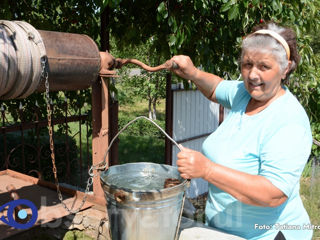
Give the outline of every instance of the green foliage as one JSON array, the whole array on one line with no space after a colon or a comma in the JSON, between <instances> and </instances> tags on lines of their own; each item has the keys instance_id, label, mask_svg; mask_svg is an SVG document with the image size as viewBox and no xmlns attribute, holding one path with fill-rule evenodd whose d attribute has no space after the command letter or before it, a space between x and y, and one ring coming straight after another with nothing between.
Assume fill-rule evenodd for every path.
<instances>
[{"instance_id":1,"label":"green foliage","mask_svg":"<svg viewBox=\"0 0 320 240\"><path fill-rule=\"evenodd\" d=\"M319 213L320 209L320 176L319 167L318 170L318 175L313 178L314 179L308 178L302 178L300 182L300 194L303 201L304 206L310 218L311 224L318 226L320 223L320 217ZM311 238L316 240L320 238L320 231L316 229L313 233L313 238Z\"/></svg>"},{"instance_id":2,"label":"green foliage","mask_svg":"<svg viewBox=\"0 0 320 240\"><path fill-rule=\"evenodd\" d=\"M112 8L116 8L116 6L123 0L100 0L100 1L98 0L98 3L100 7L101 5L101 10L103 10L108 6Z\"/></svg>"},{"instance_id":3,"label":"green foliage","mask_svg":"<svg viewBox=\"0 0 320 240\"><path fill-rule=\"evenodd\" d=\"M134 46L146 44L148 51L141 53L139 59L151 64L154 59L162 62L175 54L182 54L189 55L197 66L201 66L206 70L223 77L227 71L232 77L239 76L238 61L241 41L251 30L254 25L271 20L294 28L297 34L299 47L302 60L298 70L292 77L289 87L302 103L311 119L313 134L318 140L320 132L319 109L320 84L317 66L319 62L318 52L319 48L319 42L317 38L319 34L320 4L319 0L294 0L290 1L274 0L261 1L257 0L183 0L173 1L163 0L159 1L139 0L132 1L126 0L68 0L64 1L56 0L15 1L3 0L0 4L0 18L12 20L18 19L27 21L39 29L87 34L99 43L99 17L102 10L108 6L110 10L109 26L111 33L115 40L111 46L118 54L112 53L117 57L128 55L124 50ZM89 102L90 94L87 90L85 99ZM147 45L152 38L152 49ZM319 154L319 149L314 149L314 154ZM152 56L150 60L144 58L143 56ZM39 104L42 99L38 99Z\"/></svg>"},{"instance_id":4,"label":"green foliage","mask_svg":"<svg viewBox=\"0 0 320 240\"><path fill-rule=\"evenodd\" d=\"M98 0L88 0L83 3L83 1L75 0L67 0L63 1L57 0L54 1L50 0L17 1L16 1L5 0L0 2L0 19L13 20L20 20L28 22L37 29L86 34L90 36L94 39L98 38L99 31L98 22L99 24L97 13L100 6Z\"/></svg>"},{"instance_id":5,"label":"green foliage","mask_svg":"<svg viewBox=\"0 0 320 240\"><path fill-rule=\"evenodd\" d=\"M160 99L165 98L166 75L166 71L154 72L150 73L143 70L135 75L131 75L132 65L127 67L123 67L119 72L120 77L116 81L117 94L117 98L121 104L128 103L132 102L132 98L137 97L143 99L149 100L149 115L156 119L156 106L159 102ZM156 37L150 37L146 43L139 45L135 46L125 47L122 52L116 50L112 50L111 53L115 56L121 56L121 58L135 58L151 66L161 65L166 60L157 54L155 45ZM111 44L115 44L115 39L112 37Z\"/></svg>"},{"instance_id":6,"label":"green foliage","mask_svg":"<svg viewBox=\"0 0 320 240\"><path fill-rule=\"evenodd\" d=\"M113 35L117 40L117 47L122 48L129 44L138 44L146 42L150 36L157 36L154 45L158 55L167 59L176 54L188 54L197 66L202 66L205 70L221 76L228 72L230 76L235 77L239 75L239 67L238 63L242 38L251 32L253 26L264 22L271 21L292 27L297 32L298 44L302 58L300 66L292 77L289 87L298 98L305 108L312 122L313 136L319 139L319 126L320 122L319 99L320 86L318 68L319 58L314 56L314 50L319 49L319 40L315 39L319 34L320 2L316 0L307 1L303 0L284 1L280 0L269 0L265 1L255 0L218 0L214 1L204 0L188 0L170 1L166 0L155 2L143 0L123 1L112 11L113 18L110 23ZM319 155L319 149L313 153Z\"/></svg>"},{"instance_id":7,"label":"green foliage","mask_svg":"<svg viewBox=\"0 0 320 240\"><path fill-rule=\"evenodd\" d=\"M155 127L152 123L142 119L134 123L127 128L124 133L127 135L139 137L140 136L147 136L153 138L164 139L165 137L162 132ZM118 125L119 130L123 128L129 121L133 120L133 118L132 117L125 114L121 114L119 117L119 127ZM156 120L155 122L163 129L165 129L165 122Z\"/></svg>"},{"instance_id":8,"label":"green foliage","mask_svg":"<svg viewBox=\"0 0 320 240\"><path fill-rule=\"evenodd\" d=\"M311 176L312 168L313 161L314 160L310 159L305 166L303 171L302 174L302 178L306 178Z\"/></svg>"},{"instance_id":9,"label":"green foliage","mask_svg":"<svg viewBox=\"0 0 320 240\"><path fill-rule=\"evenodd\" d=\"M141 118L140 120L132 124L123 132L119 135L119 160L120 164L131 162L152 162L161 164L165 162L165 155L164 157L165 149L165 137L161 131L151 123ZM126 104L120 105L121 107L119 113L119 131L126 124L137 116L146 115L148 111L147 106L147 101L136 98L134 100L135 104ZM163 129L165 129L164 112L164 102L163 100L159 107L159 113L160 117L155 122Z\"/></svg>"},{"instance_id":10,"label":"green foliage","mask_svg":"<svg viewBox=\"0 0 320 240\"><path fill-rule=\"evenodd\" d=\"M150 162L162 164L165 163L164 154L164 149L165 145L164 141L159 139L148 136L142 136L123 135L120 136L119 155L119 160L120 164L128 163L133 162Z\"/></svg>"}]
</instances>

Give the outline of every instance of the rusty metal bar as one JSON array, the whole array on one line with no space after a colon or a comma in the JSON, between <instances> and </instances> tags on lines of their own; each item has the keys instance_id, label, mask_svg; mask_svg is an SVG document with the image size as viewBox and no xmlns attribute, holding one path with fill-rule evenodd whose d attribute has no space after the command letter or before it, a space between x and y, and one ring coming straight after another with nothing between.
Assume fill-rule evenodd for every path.
<instances>
[{"instance_id":1,"label":"rusty metal bar","mask_svg":"<svg viewBox=\"0 0 320 240\"><path fill-rule=\"evenodd\" d=\"M87 172L90 168L90 164L89 153L89 138L88 134L89 130L88 132L89 125L88 127L88 122L86 122L86 134L87 132L86 138L86 142L87 154L86 158L87 157L86 161L87 163Z\"/></svg>"},{"instance_id":2,"label":"rusty metal bar","mask_svg":"<svg viewBox=\"0 0 320 240\"><path fill-rule=\"evenodd\" d=\"M79 121L79 152L80 158L79 156L78 162L80 170L80 182L81 184L83 180L82 165L82 134L81 121ZM81 108L79 105L79 115L81 115Z\"/></svg>"},{"instance_id":3,"label":"rusty metal bar","mask_svg":"<svg viewBox=\"0 0 320 240\"><path fill-rule=\"evenodd\" d=\"M24 119L23 112L22 108L19 107L19 111L18 109L20 119L21 121L20 127L21 139L22 150L21 153L22 162L22 166L24 173L26 170L26 165L25 161L24 146L25 146L24 139L24 129L23 131Z\"/></svg>"},{"instance_id":4,"label":"rusty metal bar","mask_svg":"<svg viewBox=\"0 0 320 240\"><path fill-rule=\"evenodd\" d=\"M117 135L118 131L118 110L119 108L118 101L112 101L110 96L109 101L112 103L109 103L109 142ZM119 154L118 153L119 139L117 138L114 142L110 150L109 157L109 162L110 166L115 165L119 164L118 163Z\"/></svg>"},{"instance_id":5,"label":"rusty metal bar","mask_svg":"<svg viewBox=\"0 0 320 240\"><path fill-rule=\"evenodd\" d=\"M171 137L172 137L173 131L173 94L171 88L172 76L169 72L166 76L166 108L165 113L166 117L165 124L165 130L167 134ZM171 141L167 138L165 140L165 163L169 165L172 165L172 145Z\"/></svg>"},{"instance_id":6,"label":"rusty metal bar","mask_svg":"<svg viewBox=\"0 0 320 240\"><path fill-rule=\"evenodd\" d=\"M65 129L65 139L66 155L67 173L67 180L69 183L70 179L71 172L70 169L70 156L69 152L70 150L68 138L69 136L68 132L69 130L68 122L66 120L68 116L68 103L66 98L65 100L64 106L65 112L65 123L64 121Z\"/></svg>"},{"instance_id":7,"label":"rusty metal bar","mask_svg":"<svg viewBox=\"0 0 320 240\"><path fill-rule=\"evenodd\" d=\"M22 128L22 130L33 129L35 124L38 124L38 128L42 128L47 126L47 120L41 120L40 121L30 122L25 122L22 127L21 124L17 125L6 126L2 126L0 129L0 132L4 134L5 133L20 131ZM52 122L54 125L61 124L65 123L66 119L68 123L71 122L75 122L88 119L88 115L86 114L83 115L79 116L68 116L67 118L63 117L57 119L53 119Z\"/></svg>"},{"instance_id":8,"label":"rusty metal bar","mask_svg":"<svg viewBox=\"0 0 320 240\"><path fill-rule=\"evenodd\" d=\"M34 124L34 128L36 133L37 143L37 158L36 160L38 164L38 169L41 169L41 153L40 136L40 128L38 122L39 122L40 110L38 106L36 101L36 105L34 109L36 120L35 118L36 122Z\"/></svg>"},{"instance_id":9,"label":"rusty metal bar","mask_svg":"<svg viewBox=\"0 0 320 240\"><path fill-rule=\"evenodd\" d=\"M6 133L6 129L2 129L3 136L3 140L4 144L3 143L4 153L4 157L5 161L4 165L5 169L8 169L8 166L9 164L7 160L7 144ZM1 106L1 110L2 124L4 127L5 123L5 110L3 106Z\"/></svg>"}]
</instances>

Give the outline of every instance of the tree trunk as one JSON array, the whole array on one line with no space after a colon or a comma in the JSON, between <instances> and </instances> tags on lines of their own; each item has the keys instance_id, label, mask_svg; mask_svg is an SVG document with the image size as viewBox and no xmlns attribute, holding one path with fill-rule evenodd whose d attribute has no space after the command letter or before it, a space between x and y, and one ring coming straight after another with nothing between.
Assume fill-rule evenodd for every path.
<instances>
[{"instance_id":1,"label":"tree trunk","mask_svg":"<svg viewBox=\"0 0 320 240\"><path fill-rule=\"evenodd\" d=\"M153 119L152 112L152 100L150 97L148 100L148 115L149 119Z\"/></svg>"},{"instance_id":2,"label":"tree trunk","mask_svg":"<svg viewBox=\"0 0 320 240\"><path fill-rule=\"evenodd\" d=\"M156 99L153 99L152 108L153 106L152 111L152 116L153 118L151 119L156 120L157 120L156 111Z\"/></svg>"}]
</instances>

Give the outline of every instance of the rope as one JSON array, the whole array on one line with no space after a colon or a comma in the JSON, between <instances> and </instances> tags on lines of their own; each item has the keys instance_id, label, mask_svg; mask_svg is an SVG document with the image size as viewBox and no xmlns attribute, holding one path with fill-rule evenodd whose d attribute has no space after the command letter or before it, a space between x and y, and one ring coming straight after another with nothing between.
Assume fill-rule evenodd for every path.
<instances>
[{"instance_id":1,"label":"rope","mask_svg":"<svg viewBox=\"0 0 320 240\"><path fill-rule=\"evenodd\" d=\"M3 63L8 62L7 55L8 57L8 50L5 38L5 35L4 30L2 26L0 26L0 52L1 50L0 59L0 63ZM5 88L5 87L7 79L6 72L7 74L7 70L6 66L2 66L5 64L1 65L0 66L0 96Z\"/></svg>"},{"instance_id":2,"label":"rope","mask_svg":"<svg viewBox=\"0 0 320 240\"><path fill-rule=\"evenodd\" d=\"M0 20L0 47L1 59L5 60L0 62L0 76L4 76L0 81L0 99L4 99L25 98L34 92L37 88L41 79L41 60L46 54L45 47L41 37L38 31L28 23L20 21L12 21Z\"/></svg>"},{"instance_id":3,"label":"rope","mask_svg":"<svg viewBox=\"0 0 320 240\"><path fill-rule=\"evenodd\" d=\"M41 62L40 58L41 59L46 56L46 52L45 47L40 34L39 33L33 26L25 22L19 21L14 21L28 34L29 44L30 42L32 56L33 76L30 80L31 80L31 84L30 84L29 88L25 89L23 93L23 94L19 97L24 98L28 96L34 92L37 88L40 82L41 78L41 69L42 71Z\"/></svg>"}]
</instances>

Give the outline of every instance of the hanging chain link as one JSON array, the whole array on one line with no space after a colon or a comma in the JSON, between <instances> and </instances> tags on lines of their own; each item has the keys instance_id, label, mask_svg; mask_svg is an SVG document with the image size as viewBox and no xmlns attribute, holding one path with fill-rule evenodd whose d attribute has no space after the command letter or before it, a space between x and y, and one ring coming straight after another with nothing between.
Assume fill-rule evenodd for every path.
<instances>
[{"instance_id":1,"label":"hanging chain link","mask_svg":"<svg viewBox=\"0 0 320 240\"><path fill-rule=\"evenodd\" d=\"M47 62L47 58L42 58L41 61L42 69L41 76L45 81L45 95L47 110L48 127L49 135L50 146L52 165L52 170L54 175L55 183L58 195L58 197L62 205L69 213L74 214L78 213L80 211L84 204L87 198L87 196L90 190L90 188L93 183L93 179L94 175L89 171L89 175L90 177L88 178L84 197L78 208L76 210L70 209L67 206L63 201L63 199L58 178L56 164L55 160L54 143L53 137L52 118L52 112L50 100L49 89L48 72L46 66ZM89 169L92 170L92 167Z\"/></svg>"}]
</instances>

